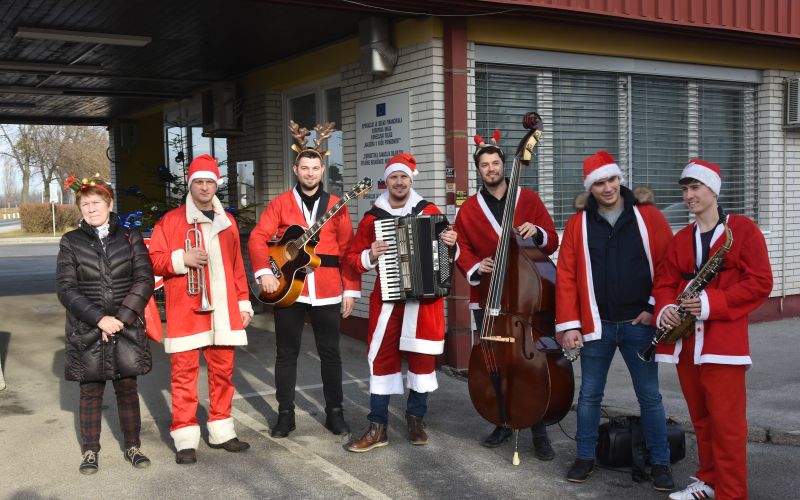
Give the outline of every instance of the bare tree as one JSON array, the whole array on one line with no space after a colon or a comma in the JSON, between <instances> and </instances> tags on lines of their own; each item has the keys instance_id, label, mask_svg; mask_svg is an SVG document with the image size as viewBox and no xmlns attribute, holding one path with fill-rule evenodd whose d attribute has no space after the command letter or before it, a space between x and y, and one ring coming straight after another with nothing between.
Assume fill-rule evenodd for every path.
<instances>
[{"instance_id":1,"label":"bare tree","mask_svg":"<svg viewBox=\"0 0 800 500\"><path fill-rule=\"evenodd\" d=\"M20 197L21 204L25 204L29 202L30 187L32 177L35 171L32 148L30 142L26 139L29 136L28 129L33 126L25 125L17 126L18 138L13 138L8 130L4 125L0 124L0 136L8 145L10 151L0 151L1 154L9 158L15 163L18 170L21 174L22 183Z\"/></svg>"},{"instance_id":2,"label":"bare tree","mask_svg":"<svg viewBox=\"0 0 800 500\"><path fill-rule=\"evenodd\" d=\"M82 179L98 173L104 178L108 179L110 164L105 154L108 146L108 136L101 128L90 127L31 125L20 125L17 129L17 140L12 140L9 134L2 130L12 152L6 154L14 159L23 173L23 197L28 198L24 172L28 171L28 180L34 171L40 176L43 184L43 201L49 202L49 184L55 180L61 185L70 174Z\"/></svg>"},{"instance_id":3,"label":"bare tree","mask_svg":"<svg viewBox=\"0 0 800 500\"><path fill-rule=\"evenodd\" d=\"M3 158L2 165L2 177L3 187L2 191L6 208L11 208L12 204L16 204L17 192L17 169L16 167L9 158Z\"/></svg>"}]
</instances>

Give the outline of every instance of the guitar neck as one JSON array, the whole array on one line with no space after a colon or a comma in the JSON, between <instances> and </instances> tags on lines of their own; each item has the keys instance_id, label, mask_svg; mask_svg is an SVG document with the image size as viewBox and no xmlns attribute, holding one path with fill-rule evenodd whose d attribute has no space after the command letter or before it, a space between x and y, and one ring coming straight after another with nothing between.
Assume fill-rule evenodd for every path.
<instances>
[{"instance_id":1,"label":"guitar neck","mask_svg":"<svg viewBox=\"0 0 800 500\"><path fill-rule=\"evenodd\" d=\"M319 219L312 226L305 230L302 236L297 239L297 245L301 248L319 232L327 221L329 221L352 197L352 193L347 193Z\"/></svg>"}]
</instances>

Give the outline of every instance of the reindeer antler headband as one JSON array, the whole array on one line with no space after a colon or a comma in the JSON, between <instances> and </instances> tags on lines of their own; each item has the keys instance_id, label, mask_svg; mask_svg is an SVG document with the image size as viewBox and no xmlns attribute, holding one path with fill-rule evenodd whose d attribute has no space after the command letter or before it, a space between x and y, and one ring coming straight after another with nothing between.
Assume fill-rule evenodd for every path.
<instances>
[{"instance_id":1,"label":"reindeer antler headband","mask_svg":"<svg viewBox=\"0 0 800 500\"><path fill-rule=\"evenodd\" d=\"M495 129L493 134L488 141L486 140L480 135L476 133L474 136L474 141L477 147L473 157L476 161L482 153L489 148L492 148L492 152L498 152L503 160L505 160L504 153L498 144L501 136L499 129Z\"/></svg>"},{"instance_id":2,"label":"reindeer antler headband","mask_svg":"<svg viewBox=\"0 0 800 500\"><path fill-rule=\"evenodd\" d=\"M308 137L311 133L307 128L302 127L291 119L289 128L296 144L292 144L291 149L297 153L297 156L305 152L311 152L317 155L321 160L330 154L329 150L322 151L322 147L336 129L335 122L326 122L322 124L318 124L313 128L317 136L313 139L314 147L308 147Z\"/></svg>"}]
</instances>

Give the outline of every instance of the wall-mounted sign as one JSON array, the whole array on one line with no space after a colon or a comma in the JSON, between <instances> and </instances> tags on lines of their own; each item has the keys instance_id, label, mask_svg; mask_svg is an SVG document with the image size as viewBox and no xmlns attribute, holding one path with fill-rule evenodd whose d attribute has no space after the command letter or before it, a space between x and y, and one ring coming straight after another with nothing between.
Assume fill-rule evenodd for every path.
<instances>
[{"instance_id":1,"label":"wall-mounted sign","mask_svg":"<svg viewBox=\"0 0 800 500\"><path fill-rule=\"evenodd\" d=\"M360 219L377 197L385 191L384 168L388 159L401 152L410 152L409 129L409 95L406 91L400 93L362 101L356 103L356 134L357 178L370 177L373 182L373 189L363 199L359 200L358 210Z\"/></svg>"}]
</instances>

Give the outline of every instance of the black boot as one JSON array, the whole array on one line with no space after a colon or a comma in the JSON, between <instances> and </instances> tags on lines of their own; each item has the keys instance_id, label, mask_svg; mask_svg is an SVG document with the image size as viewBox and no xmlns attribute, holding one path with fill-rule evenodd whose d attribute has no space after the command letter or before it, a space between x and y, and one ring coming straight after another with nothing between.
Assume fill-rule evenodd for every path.
<instances>
[{"instance_id":1,"label":"black boot","mask_svg":"<svg viewBox=\"0 0 800 500\"><path fill-rule=\"evenodd\" d=\"M536 458L542 461L549 461L555 459L555 453L547 436L540 437L533 437L534 454Z\"/></svg>"},{"instance_id":2,"label":"black boot","mask_svg":"<svg viewBox=\"0 0 800 500\"><path fill-rule=\"evenodd\" d=\"M288 436L291 431L295 430L295 417L294 410L286 410L282 411L279 411L277 422L271 431L271 436L274 438L284 438Z\"/></svg>"},{"instance_id":3,"label":"black boot","mask_svg":"<svg viewBox=\"0 0 800 500\"><path fill-rule=\"evenodd\" d=\"M499 446L509 440L513 433L511 429L506 427L501 426L497 426L489 436L483 440L481 444L488 448L494 448Z\"/></svg>"},{"instance_id":4,"label":"black boot","mask_svg":"<svg viewBox=\"0 0 800 500\"><path fill-rule=\"evenodd\" d=\"M340 406L336 408L326 408L326 418L325 427L336 435L342 435L349 434L350 430L349 426L345 420L343 414L343 410Z\"/></svg>"}]
</instances>

